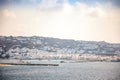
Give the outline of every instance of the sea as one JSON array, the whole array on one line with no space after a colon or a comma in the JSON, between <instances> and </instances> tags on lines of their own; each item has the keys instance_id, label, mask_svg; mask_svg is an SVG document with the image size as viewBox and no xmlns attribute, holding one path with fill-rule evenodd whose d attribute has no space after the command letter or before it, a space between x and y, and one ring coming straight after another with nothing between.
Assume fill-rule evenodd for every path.
<instances>
[{"instance_id":1,"label":"sea","mask_svg":"<svg viewBox=\"0 0 120 80\"><path fill-rule=\"evenodd\" d=\"M22 65L5 66L0 66L0 80L120 80L120 62L82 62L78 63L59 63L59 66L42 66Z\"/></svg>"}]
</instances>

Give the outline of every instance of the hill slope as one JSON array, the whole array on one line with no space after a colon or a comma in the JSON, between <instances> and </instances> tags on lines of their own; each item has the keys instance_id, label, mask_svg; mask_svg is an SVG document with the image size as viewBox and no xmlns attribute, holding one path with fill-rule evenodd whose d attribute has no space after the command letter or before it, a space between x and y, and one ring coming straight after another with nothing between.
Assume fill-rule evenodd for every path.
<instances>
[{"instance_id":1,"label":"hill slope","mask_svg":"<svg viewBox=\"0 0 120 80\"><path fill-rule=\"evenodd\" d=\"M78 54L87 54L85 53L90 54L120 54L120 44L113 44L102 41L101 42L91 41L79 41L63 39L54 38L42 37L35 36L29 37L17 36L19 37L7 36L9 37L4 36L0 36L0 57L2 58L12 56L10 57L15 56L12 54L20 54L18 55L26 56L25 52L26 53L33 53L31 54L38 53L45 53L43 52L52 53L61 53L65 54L63 53Z\"/></svg>"}]
</instances>

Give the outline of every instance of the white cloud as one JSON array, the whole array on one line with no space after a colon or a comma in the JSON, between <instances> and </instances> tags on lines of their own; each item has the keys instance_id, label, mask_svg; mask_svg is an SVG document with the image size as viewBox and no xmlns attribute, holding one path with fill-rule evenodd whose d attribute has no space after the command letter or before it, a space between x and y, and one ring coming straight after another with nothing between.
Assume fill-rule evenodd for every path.
<instances>
[{"instance_id":1,"label":"white cloud","mask_svg":"<svg viewBox=\"0 0 120 80\"><path fill-rule=\"evenodd\" d=\"M16 18L16 14L14 13L15 12L7 9L4 9L0 11L1 15L0 16L4 18Z\"/></svg>"},{"instance_id":2,"label":"white cloud","mask_svg":"<svg viewBox=\"0 0 120 80\"><path fill-rule=\"evenodd\" d=\"M62 3L59 2L59 0L41 0L39 7L39 9L44 11L49 10L49 11L52 10L56 10L60 8L62 4Z\"/></svg>"}]
</instances>

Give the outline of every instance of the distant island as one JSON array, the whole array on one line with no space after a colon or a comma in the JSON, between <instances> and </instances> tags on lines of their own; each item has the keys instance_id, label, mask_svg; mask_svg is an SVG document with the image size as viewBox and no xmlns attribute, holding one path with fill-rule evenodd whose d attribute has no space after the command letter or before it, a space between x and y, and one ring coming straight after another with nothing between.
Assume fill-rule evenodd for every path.
<instances>
[{"instance_id":1,"label":"distant island","mask_svg":"<svg viewBox=\"0 0 120 80\"><path fill-rule=\"evenodd\" d=\"M43 59L52 60L80 60L97 61L120 61L120 43L109 43L102 41L99 42L95 41L78 41L66 39L62 39L46 37L33 36L29 37L20 36L14 37L16 36L0 36L0 58L3 59L9 58L10 59L24 59L22 60L29 59L34 59L45 60Z\"/></svg>"}]
</instances>

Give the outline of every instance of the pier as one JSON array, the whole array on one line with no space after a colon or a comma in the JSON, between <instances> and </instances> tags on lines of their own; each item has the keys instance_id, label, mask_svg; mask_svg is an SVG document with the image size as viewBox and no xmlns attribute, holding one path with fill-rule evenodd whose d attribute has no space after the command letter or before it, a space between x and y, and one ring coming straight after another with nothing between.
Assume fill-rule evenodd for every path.
<instances>
[{"instance_id":1,"label":"pier","mask_svg":"<svg viewBox=\"0 0 120 80\"><path fill-rule=\"evenodd\" d=\"M19 65L32 66L59 66L59 64L26 64L14 63L0 63L0 65L5 66L3 65L7 66L8 64L8 66L13 65Z\"/></svg>"}]
</instances>

